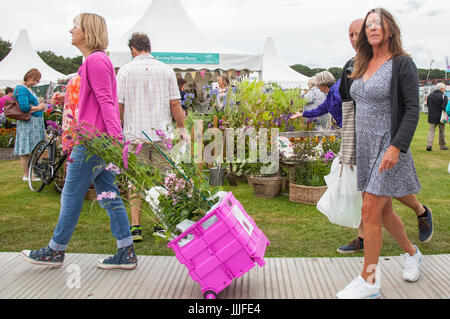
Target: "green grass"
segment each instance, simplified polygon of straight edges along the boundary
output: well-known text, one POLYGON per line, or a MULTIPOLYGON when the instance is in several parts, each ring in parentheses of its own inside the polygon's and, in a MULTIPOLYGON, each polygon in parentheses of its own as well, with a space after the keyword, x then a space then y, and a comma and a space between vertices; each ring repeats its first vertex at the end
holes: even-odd
MULTIPOLYGON (((323 257, 341 256, 335 249, 356 237, 356 230, 331 224, 326 217, 317 211, 315 207, 291 202, 284 195, 274 199, 261 199, 254 196, 252 188, 245 183, 241 183, 236 187, 224 186, 225 190, 232 191, 270 240, 271 244, 267 250, 266 257, 323 257)), ((59 215, 60 203, 60 196, 49 186, 41 193, 32 193, 21 179, 20 162, 0 161, 0 252, 15 252, 25 249, 37 249, 47 245, 51 237, 59 215)), ((429 244, 420 244, 418 240, 417 227, 417 219, 413 211, 394 201, 395 210, 403 220, 409 237, 426 254, 450 254, 450 176, 446 170, 450 159, 450 151, 439 151, 437 133, 433 152, 426 152, 426 138, 428 130, 426 115, 421 115, 420 123, 411 147, 422 188, 421 192, 417 195, 420 201, 432 208, 435 224, 435 235, 429 244)), ((111 234, 108 215, 95 203, 85 201, 79 222, 68 248, 68 253, 85 253, 110 254, 115 252, 115 240, 111 234)), ((136 250, 139 255, 173 255, 172 251, 151 236, 152 225, 148 216, 142 216, 144 241, 136 244, 136 250)), ((397 255, 403 252, 393 239, 385 232, 382 255, 387 256, 397 255)), ((450 128, 446 127, 446 138, 450 145, 450 128)), ((363 256, 362 252, 352 256, 363 256)))

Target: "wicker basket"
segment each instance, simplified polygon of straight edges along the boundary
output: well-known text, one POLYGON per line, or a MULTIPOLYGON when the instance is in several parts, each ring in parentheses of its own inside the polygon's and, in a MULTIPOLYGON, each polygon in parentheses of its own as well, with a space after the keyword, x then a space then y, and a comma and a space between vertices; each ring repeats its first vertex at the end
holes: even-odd
POLYGON ((299 185, 291 183, 289 185, 289 200, 293 202, 303 203, 310 205, 316 205, 327 189, 327 186, 322 186, 318 187, 299 185))
POLYGON ((245 175, 245 176, 248 184, 253 187, 253 185, 252 176, 248 174, 245 175))
POLYGON ((273 198, 279 196, 281 189, 281 183, 282 179, 280 176, 270 177, 258 177, 252 176, 251 179, 253 186, 254 193, 256 197, 265 198, 273 198))
POLYGON ((14 155, 14 149, 13 147, 11 148, 0 148, 0 160, 18 160, 19 158, 19 156, 14 155))

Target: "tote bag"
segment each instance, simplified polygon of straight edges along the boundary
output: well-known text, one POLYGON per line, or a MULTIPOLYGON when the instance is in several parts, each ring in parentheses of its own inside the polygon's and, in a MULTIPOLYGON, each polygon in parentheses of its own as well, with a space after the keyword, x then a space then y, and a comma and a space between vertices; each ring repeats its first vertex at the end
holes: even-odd
POLYGON ((343 164, 339 164, 340 160, 337 156, 332 163, 331 171, 329 175, 325 176, 325 180, 328 187, 326 191, 317 204, 317 209, 326 216, 327 216, 330 222, 339 225, 352 228, 358 228, 360 224, 361 220, 362 194, 360 191, 357 191, 357 177, 356 166, 353 166, 353 171, 350 167, 350 165, 343 164))

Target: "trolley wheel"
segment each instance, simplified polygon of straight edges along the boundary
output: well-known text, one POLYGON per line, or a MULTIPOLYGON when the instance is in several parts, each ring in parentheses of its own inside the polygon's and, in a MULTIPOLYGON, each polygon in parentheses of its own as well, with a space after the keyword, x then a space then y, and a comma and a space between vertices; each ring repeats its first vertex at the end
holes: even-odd
POLYGON ((206 299, 218 299, 218 298, 217 294, 213 291, 211 290, 206 291, 203 295, 203 298, 206 299))

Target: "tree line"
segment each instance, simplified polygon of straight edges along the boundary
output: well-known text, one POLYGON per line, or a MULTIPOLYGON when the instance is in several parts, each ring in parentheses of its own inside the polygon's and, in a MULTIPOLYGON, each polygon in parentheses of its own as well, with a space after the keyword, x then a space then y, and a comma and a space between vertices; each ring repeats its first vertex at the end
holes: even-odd
MULTIPOLYGON (((300 64, 296 64, 291 66, 291 68, 304 75, 309 77, 313 76, 318 73, 326 70, 333 74, 336 79, 340 79, 342 75, 343 69, 340 67, 333 67, 328 69, 322 68, 314 68, 312 69, 306 66, 300 64)), ((419 77, 419 81, 426 80, 429 72, 429 79, 445 79, 445 70, 435 69, 430 69, 432 70, 426 69, 418 68, 419 77)))
MULTIPOLYGON (((73 58, 65 57, 56 55, 54 52, 48 50, 46 51, 37 51, 38 54, 44 62, 57 71, 66 75, 74 73, 78 71, 78 69, 82 63, 82 56, 78 56, 73 58)), ((299 64, 290 66, 296 71, 306 76, 310 77, 320 72, 327 70, 334 75, 335 79, 340 79, 343 71, 341 67, 333 67, 328 69, 322 68, 312 68, 299 64)), ((429 72, 429 79, 445 79, 445 71, 437 69, 428 70, 419 68, 419 80, 426 80, 429 72)), ((11 42, 0 39, 0 62, 10 51, 12 46, 11 42)))

